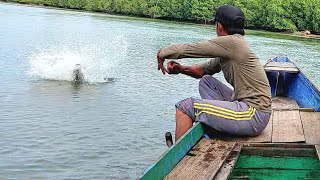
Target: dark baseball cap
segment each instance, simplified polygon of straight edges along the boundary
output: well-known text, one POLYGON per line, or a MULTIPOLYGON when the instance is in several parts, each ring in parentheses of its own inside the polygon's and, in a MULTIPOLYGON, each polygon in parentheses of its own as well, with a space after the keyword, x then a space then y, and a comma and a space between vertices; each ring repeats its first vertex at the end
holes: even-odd
POLYGON ((214 23, 220 22, 223 26, 227 28, 238 29, 244 29, 245 16, 241 9, 230 5, 224 5, 222 6, 221 6, 217 9, 214 20, 214 23))

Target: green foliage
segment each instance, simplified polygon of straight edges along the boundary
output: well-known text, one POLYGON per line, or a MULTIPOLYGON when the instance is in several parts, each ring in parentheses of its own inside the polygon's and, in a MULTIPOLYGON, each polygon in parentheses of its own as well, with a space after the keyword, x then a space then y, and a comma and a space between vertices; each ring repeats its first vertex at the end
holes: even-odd
POLYGON ((85 10, 90 11, 107 12, 108 12, 109 8, 110 10, 112 5, 112 0, 86 0, 86 3, 84 7, 85 10))
POLYGON ((81 9, 89 11, 94 11, 143 16, 154 18, 159 18, 176 20, 197 21, 212 20, 217 8, 222 5, 228 4, 236 6, 242 9, 246 16, 246 25, 248 28, 263 29, 278 31, 310 30, 314 33, 320 33, 320 0, 271 0, 267 1, 263 0, 5 0, 15 2, 40 4, 59 7, 77 9, 81 9))

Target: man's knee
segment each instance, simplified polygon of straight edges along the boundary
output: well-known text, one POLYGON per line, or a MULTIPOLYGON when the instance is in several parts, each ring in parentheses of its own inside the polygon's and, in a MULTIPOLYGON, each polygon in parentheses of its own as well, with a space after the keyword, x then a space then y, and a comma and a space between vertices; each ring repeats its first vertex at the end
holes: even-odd
POLYGON ((210 100, 210 97, 208 97, 208 93, 212 91, 213 90, 217 89, 217 86, 219 86, 220 81, 212 76, 210 75, 206 75, 204 76, 203 76, 199 83, 199 92, 201 97, 204 98, 209 98, 210 100))
POLYGON ((218 80, 212 76, 210 75, 204 75, 199 82, 199 87, 208 86, 208 85, 216 82, 218 81, 220 80, 218 80))
POLYGON ((194 104, 194 99, 192 98, 188 98, 186 99, 185 99, 181 101, 176 104, 176 108, 177 108, 185 114, 189 116, 193 121, 195 117, 193 102, 194 104))

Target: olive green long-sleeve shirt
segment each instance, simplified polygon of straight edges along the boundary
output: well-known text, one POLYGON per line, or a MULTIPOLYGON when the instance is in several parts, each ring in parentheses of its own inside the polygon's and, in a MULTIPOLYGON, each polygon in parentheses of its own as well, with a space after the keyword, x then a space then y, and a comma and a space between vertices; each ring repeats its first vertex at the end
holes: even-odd
POLYGON ((236 34, 235 35, 221 36, 211 40, 204 42, 188 44, 180 44, 172 45, 166 48, 162 49, 159 55, 161 58, 168 59, 193 58, 214 58, 203 64, 201 64, 204 74, 212 75, 221 71, 222 69, 225 79, 234 87, 234 93, 231 99, 245 102, 248 105, 254 107, 259 110, 267 112, 271 112, 271 92, 269 83, 263 67, 256 56, 249 48, 242 35, 236 34))

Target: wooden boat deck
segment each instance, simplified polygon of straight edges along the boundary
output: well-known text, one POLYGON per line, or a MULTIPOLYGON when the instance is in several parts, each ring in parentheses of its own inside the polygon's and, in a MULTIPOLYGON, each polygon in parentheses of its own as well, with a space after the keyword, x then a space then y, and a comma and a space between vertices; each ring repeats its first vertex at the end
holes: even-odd
POLYGON ((300 108, 296 102, 290 99, 282 97, 276 97, 272 99, 272 114, 268 125, 264 131, 259 135, 255 137, 236 137, 211 130, 209 131, 213 133, 207 134, 211 137, 210 139, 202 138, 174 168, 167 176, 166 179, 181 179, 186 180, 191 179, 195 179, 199 180, 203 179, 226 179, 230 173, 236 161, 242 146, 254 146, 257 142, 257 146, 272 145, 275 143, 286 146, 300 145, 304 145, 303 147, 315 145, 319 158, 320 156, 320 112, 313 112, 312 109, 306 108, 300 108))
POLYGON ((283 72, 298 73, 299 71, 299 70, 293 63, 289 62, 268 62, 264 67, 265 71, 268 72, 283 72))
POLYGON ((219 132, 201 123, 197 123, 170 148, 151 166, 145 171, 141 177, 142 180, 156 179, 181 179, 185 180, 192 179, 289 179, 319 179, 320 174, 320 91, 297 67, 297 66, 286 57, 277 57, 268 61, 264 67, 270 84, 272 96, 277 96, 272 101, 272 114, 268 125, 262 133, 255 137, 239 137, 233 136, 219 132), (292 97, 294 101, 284 97, 292 97))

